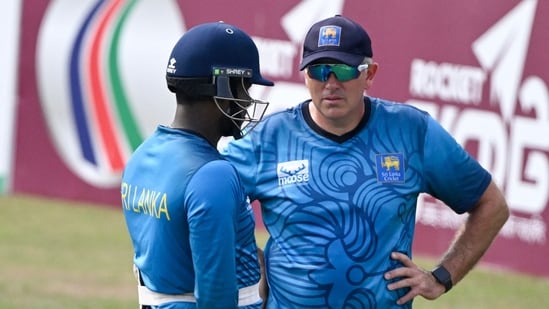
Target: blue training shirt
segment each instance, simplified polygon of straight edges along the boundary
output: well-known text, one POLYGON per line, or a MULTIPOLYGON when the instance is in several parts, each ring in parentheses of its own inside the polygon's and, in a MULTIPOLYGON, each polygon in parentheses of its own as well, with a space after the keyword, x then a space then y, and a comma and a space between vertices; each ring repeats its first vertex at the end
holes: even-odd
MULTIPOLYGON (((243 189, 241 181, 234 167, 220 155, 216 148, 208 143, 206 139, 192 132, 159 126, 154 133, 137 148, 127 164, 123 173, 121 190, 122 208, 135 252, 134 263, 140 270, 145 285, 153 291, 165 294, 175 294, 194 293, 198 303, 172 302, 158 308, 237 308, 238 289, 256 284, 260 277, 256 243, 254 235, 255 217, 243 189)), ((245 308, 261 308, 260 303, 245 308)))
POLYGON ((457 213, 464 213, 472 209, 491 181, 491 176, 428 114, 411 106, 375 98, 365 98, 366 114, 362 122, 354 131, 339 137, 324 131, 311 120, 308 110, 308 102, 268 116, 250 132, 241 139, 231 142, 221 153, 237 167, 251 200, 260 200, 264 223, 270 235, 265 251, 267 276, 270 292, 267 304, 269 308, 411 308, 411 302, 399 307, 395 301, 407 293, 406 288, 391 292, 387 288, 388 282, 383 276, 386 271, 403 266, 390 258, 391 251, 399 251, 410 256, 415 225, 416 204, 419 193, 428 193, 446 203, 457 213))

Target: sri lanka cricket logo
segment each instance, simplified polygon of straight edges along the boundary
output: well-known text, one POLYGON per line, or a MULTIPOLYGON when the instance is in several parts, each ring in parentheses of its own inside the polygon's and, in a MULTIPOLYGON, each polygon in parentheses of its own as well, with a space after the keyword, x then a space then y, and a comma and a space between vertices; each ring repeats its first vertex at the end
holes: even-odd
POLYGON ((376 154, 376 162, 377 178, 379 182, 386 183, 404 182, 405 178, 404 159, 403 154, 399 153, 393 153, 389 154, 376 154))

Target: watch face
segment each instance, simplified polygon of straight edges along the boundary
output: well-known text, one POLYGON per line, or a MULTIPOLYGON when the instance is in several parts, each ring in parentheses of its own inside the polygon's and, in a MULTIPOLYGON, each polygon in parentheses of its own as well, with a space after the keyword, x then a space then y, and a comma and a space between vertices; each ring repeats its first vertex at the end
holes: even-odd
POLYGON ((447 269, 446 270, 443 266, 439 266, 433 271, 432 272, 433 275, 438 282, 445 286, 446 292, 450 290, 452 288, 453 284, 451 278, 451 276, 447 269))

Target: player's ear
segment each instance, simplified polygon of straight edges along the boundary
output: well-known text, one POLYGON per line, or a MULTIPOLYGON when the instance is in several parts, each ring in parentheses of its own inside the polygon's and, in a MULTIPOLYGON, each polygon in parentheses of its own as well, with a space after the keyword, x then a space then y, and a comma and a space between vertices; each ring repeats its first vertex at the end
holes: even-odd
POLYGON ((306 68, 301 72, 303 73, 303 77, 305 81, 305 86, 308 87, 308 79, 307 68, 306 68))
POLYGON ((373 85, 373 81, 379 67, 379 64, 375 62, 368 65, 368 68, 365 73, 366 73, 365 89, 367 90, 373 85))

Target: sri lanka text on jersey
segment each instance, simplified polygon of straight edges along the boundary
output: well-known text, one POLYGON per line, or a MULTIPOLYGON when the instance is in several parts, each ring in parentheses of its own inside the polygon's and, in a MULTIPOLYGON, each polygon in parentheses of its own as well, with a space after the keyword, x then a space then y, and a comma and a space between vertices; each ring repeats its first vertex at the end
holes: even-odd
POLYGON ((121 193, 122 205, 125 210, 143 214, 160 219, 164 218, 169 221, 170 219, 167 202, 167 194, 163 192, 159 192, 145 188, 143 188, 123 182, 121 186, 121 193))

